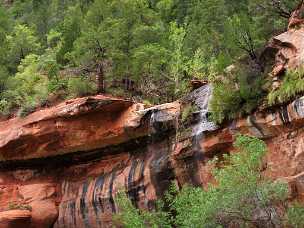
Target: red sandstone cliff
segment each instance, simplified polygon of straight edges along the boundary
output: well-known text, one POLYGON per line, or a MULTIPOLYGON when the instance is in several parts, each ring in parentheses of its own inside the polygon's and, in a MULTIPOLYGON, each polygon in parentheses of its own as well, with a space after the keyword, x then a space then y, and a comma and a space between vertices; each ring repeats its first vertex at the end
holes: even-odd
MULTIPOLYGON (((232 142, 237 133, 254 135, 266 141, 269 151, 265 159, 265 174, 273 178, 284 178, 290 182, 292 196, 304 201, 304 98, 298 99, 285 106, 279 107, 275 110, 259 112, 240 120, 236 120, 226 127, 205 132, 203 137, 195 137, 190 131, 176 138, 176 132, 179 128, 178 119, 183 106, 182 102, 166 104, 147 109, 141 104, 136 104, 129 101, 101 96, 96 96, 67 101, 54 107, 36 112, 23 119, 17 118, 0 122, 0 227, 69 227, 110 227, 111 217, 118 209, 114 201, 115 193, 121 188, 125 188, 130 199, 140 207, 153 207, 153 202, 165 192, 172 180, 181 185, 187 182, 196 185, 203 185, 210 181, 210 169, 206 162, 217 154, 232 150, 232 142), (193 149, 194 143, 200 144, 200 151, 193 149)), ((275 78, 288 68, 298 67, 303 63, 304 39, 304 29, 291 30, 275 38, 270 48, 277 50, 276 63, 273 73, 275 78)), ((188 102, 200 96, 202 87, 189 96, 188 102)))

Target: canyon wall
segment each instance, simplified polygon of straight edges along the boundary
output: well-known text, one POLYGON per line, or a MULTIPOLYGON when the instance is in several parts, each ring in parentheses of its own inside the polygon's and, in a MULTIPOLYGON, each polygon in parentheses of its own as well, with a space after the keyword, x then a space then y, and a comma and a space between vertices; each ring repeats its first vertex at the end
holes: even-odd
MULTIPOLYGON (((270 109, 261 110, 245 118, 236 120, 219 127, 208 121, 208 103, 211 93, 211 86, 203 85, 180 101, 148 108, 128 100, 118 99, 101 95, 70 100, 53 107, 38 111, 24 118, 15 118, 0 122, 0 227, 29 227, 33 228, 50 227, 62 228, 83 227, 111 227, 113 215, 119 210, 114 200, 117 191, 124 189, 134 204, 141 208, 153 208, 156 199, 160 198, 173 181, 180 186, 187 183, 197 186, 205 186, 212 178, 208 161, 219 154, 233 151, 232 144, 237 133, 253 135, 262 139, 267 143, 268 152, 264 162, 264 174, 274 179, 286 179, 290 184, 290 197, 304 201, 304 98, 299 98, 288 104, 270 109), (188 113, 185 119, 185 111, 189 105, 196 105, 199 109, 188 113)), ((274 69, 272 73, 275 84, 280 80, 280 75, 288 69, 300 66, 302 62, 303 39, 304 30, 291 30, 275 38, 263 54, 276 52, 274 69)))

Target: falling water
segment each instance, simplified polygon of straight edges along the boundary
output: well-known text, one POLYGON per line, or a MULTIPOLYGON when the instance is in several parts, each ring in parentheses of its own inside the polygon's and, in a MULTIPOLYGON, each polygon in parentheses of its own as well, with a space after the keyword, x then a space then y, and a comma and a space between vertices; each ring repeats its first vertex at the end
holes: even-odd
POLYGON ((204 135, 204 132, 208 131, 212 131, 217 129, 217 126, 212 122, 208 120, 208 108, 210 99, 212 95, 212 87, 209 85, 206 85, 192 92, 192 100, 193 98, 195 104, 198 108, 199 109, 197 113, 195 114, 198 114, 197 122, 193 127, 192 133, 194 142, 193 141, 194 150, 201 151, 200 143, 199 143, 202 139, 204 135))
POLYGON ((210 85, 206 85, 198 89, 193 92, 193 96, 195 105, 199 108, 198 115, 199 115, 198 122, 193 128, 193 136, 197 136, 201 134, 206 131, 212 131, 218 128, 217 127, 213 122, 212 122, 208 120, 208 111, 209 101, 211 97, 212 93, 212 89, 210 85))

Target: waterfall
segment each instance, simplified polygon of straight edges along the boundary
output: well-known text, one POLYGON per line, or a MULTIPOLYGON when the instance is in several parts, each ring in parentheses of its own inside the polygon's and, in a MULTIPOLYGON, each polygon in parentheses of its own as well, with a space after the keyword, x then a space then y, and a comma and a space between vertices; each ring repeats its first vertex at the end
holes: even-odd
POLYGON ((192 100, 193 100, 198 109, 199 110, 195 113, 197 116, 197 123, 193 126, 192 131, 193 140, 194 140, 193 144, 194 150, 199 151, 201 151, 200 143, 199 143, 202 139, 204 135, 204 132, 217 130, 217 126, 212 122, 208 120, 209 102, 211 98, 212 94, 212 88, 211 86, 207 84, 192 92, 191 97, 192 95, 192 100))
POLYGON ((207 131, 212 131, 217 129, 217 126, 212 122, 208 120, 209 102, 212 95, 212 87, 209 85, 205 85, 198 89, 193 92, 193 96, 195 105, 197 106, 199 110, 196 114, 198 114, 198 121, 193 128, 193 136, 198 136, 207 131))

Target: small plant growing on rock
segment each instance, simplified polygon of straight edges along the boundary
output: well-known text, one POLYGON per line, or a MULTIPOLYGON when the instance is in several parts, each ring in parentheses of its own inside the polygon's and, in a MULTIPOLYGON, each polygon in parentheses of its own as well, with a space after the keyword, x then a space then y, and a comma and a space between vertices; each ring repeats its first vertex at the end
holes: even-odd
POLYGON ((32 211, 32 207, 29 205, 24 203, 18 202, 9 202, 8 209, 11 210, 27 210, 32 211))
POLYGON ((284 103, 289 101, 293 98, 294 98, 298 95, 303 94, 304 90, 304 66, 303 66, 301 67, 300 67, 295 70, 288 70, 284 76, 283 82, 282 83, 278 89, 273 91, 268 94, 268 101, 269 105, 272 105, 284 103))
POLYGON ((185 107, 182 111, 181 115, 181 119, 182 123, 186 122, 189 118, 191 114, 192 115, 194 112, 198 111, 198 109, 196 105, 192 104, 186 106, 185 107))

